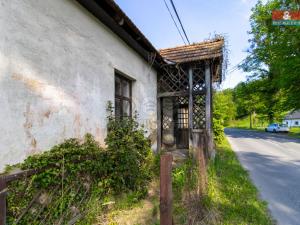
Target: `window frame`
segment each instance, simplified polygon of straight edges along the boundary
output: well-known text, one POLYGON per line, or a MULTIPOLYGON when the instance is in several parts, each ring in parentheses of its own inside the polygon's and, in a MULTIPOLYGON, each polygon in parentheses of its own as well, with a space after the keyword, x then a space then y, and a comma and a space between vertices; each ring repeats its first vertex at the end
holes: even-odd
POLYGON ((116 108, 115 111, 115 117, 121 119, 125 117, 132 117, 132 80, 129 79, 116 70, 114 79, 115 85, 115 109, 116 107, 116 100, 118 99, 120 102, 120 110, 119 108, 120 115, 116 115, 116 108), (129 97, 124 96, 123 93, 123 81, 128 82, 129 86, 129 97), (124 113, 123 105, 124 101, 130 102, 129 103, 129 115, 125 116, 124 113), (121 91, 120 89, 121 95, 117 94, 116 85, 116 81, 117 77, 120 81, 121 85, 121 91))

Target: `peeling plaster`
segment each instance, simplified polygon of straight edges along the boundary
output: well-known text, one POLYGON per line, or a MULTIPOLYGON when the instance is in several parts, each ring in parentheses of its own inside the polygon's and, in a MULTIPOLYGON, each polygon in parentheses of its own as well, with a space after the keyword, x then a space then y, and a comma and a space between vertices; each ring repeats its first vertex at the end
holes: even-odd
POLYGON ((0 135, 0 172, 6 164, 12 164, 20 162, 30 155, 50 148, 66 139, 76 137, 82 138, 85 133, 90 132, 101 145, 105 146, 106 126, 107 120, 106 108, 108 100, 114 102, 114 69, 119 70, 136 80, 132 86, 133 104, 133 109, 138 111, 140 123, 145 124, 152 142, 155 143, 156 106, 156 71, 147 64, 141 57, 110 30, 73 1, 65 0, 53 0, 49 1, 37 0, 0 0, 0 4, 5 6, 0 7, 0 102, 2 110, 0 112, 0 125, 3 131, 0 135))

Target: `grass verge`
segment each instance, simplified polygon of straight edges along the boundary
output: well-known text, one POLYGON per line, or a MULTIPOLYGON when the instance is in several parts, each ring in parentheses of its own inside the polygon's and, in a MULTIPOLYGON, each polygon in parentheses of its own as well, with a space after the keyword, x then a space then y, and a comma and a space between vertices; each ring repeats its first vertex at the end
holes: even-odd
POLYGON ((146 198, 141 197, 138 193, 134 192, 126 193, 116 196, 106 196, 103 198, 99 199, 99 195, 97 193, 91 198, 89 206, 90 209, 84 220, 79 224, 116 225, 159 225, 159 201, 158 184, 159 182, 156 178, 149 186, 148 194, 146 198))
POLYGON ((300 138, 300 127, 294 127, 290 128, 289 136, 293 137, 300 138))
POLYGON ((220 220, 219 224, 265 224, 263 225, 274 224, 268 212, 266 202, 259 199, 257 189, 252 183, 247 172, 242 167, 226 139, 224 139, 217 147, 217 154, 215 160, 209 165, 209 180, 207 202, 210 208, 216 209, 220 214, 220 220))

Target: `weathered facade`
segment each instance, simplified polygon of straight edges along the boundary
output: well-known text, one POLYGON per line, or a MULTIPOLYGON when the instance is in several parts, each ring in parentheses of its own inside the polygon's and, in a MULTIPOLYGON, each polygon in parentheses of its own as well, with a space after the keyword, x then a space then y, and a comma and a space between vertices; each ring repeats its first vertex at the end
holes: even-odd
POLYGON ((1 131, 0 136, 0 171, 7 164, 13 164, 21 161, 29 155, 46 150, 67 138, 75 137, 79 138, 89 131, 103 146, 106 133, 106 107, 109 100, 113 103, 119 116, 128 115, 137 110, 140 122, 145 125, 154 150, 158 148, 176 149, 197 146, 198 137, 206 135, 212 150, 211 105, 212 92, 211 87, 213 81, 220 81, 222 70, 223 39, 219 39, 209 42, 163 50, 158 52, 122 11, 112 0, 99 1, 95 0, 48 0, 0 0, 1 5, 0 12, 0 103, 1 107, 0 116, 1 131))
POLYGON ((300 110, 295 110, 297 111, 291 112, 285 116, 283 120, 283 124, 285 124, 289 127, 300 127, 300 110))
POLYGON ((0 103, 1 107, 0 116, 1 131, 0 136, 0 170, 7 164, 13 164, 21 161, 26 157, 31 154, 46 150, 67 138, 74 137, 81 137, 88 132, 92 133, 102 145, 106 134, 106 107, 108 100, 114 103, 115 95, 115 74, 117 70, 132 81, 132 110, 138 110, 140 122, 144 123, 149 131, 148 135, 156 137, 156 102, 157 72, 142 56, 107 26, 76 1, 62 0, 9 0, 0 0, 0 28, 0 103))

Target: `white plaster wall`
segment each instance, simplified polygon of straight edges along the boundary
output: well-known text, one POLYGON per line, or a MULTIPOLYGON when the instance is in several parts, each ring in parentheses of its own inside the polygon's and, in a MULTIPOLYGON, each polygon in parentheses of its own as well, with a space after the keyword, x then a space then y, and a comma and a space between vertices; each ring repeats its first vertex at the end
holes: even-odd
POLYGON ((67 138, 74 137, 81 137, 87 132, 91 132, 102 145, 106 134, 106 107, 107 101, 114 101, 114 69, 117 69, 137 80, 133 83, 133 107, 140 113, 140 121, 145 124, 150 134, 156 127, 156 72, 134 51, 106 27, 98 21, 76 2, 71 0, 0 0, 0 109, 0 170, 7 164, 13 164, 21 161, 29 155, 48 149, 67 138))
POLYGON ((283 123, 286 124, 290 127, 300 127, 300 119, 292 119, 290 120, 283 120, 283 123))

